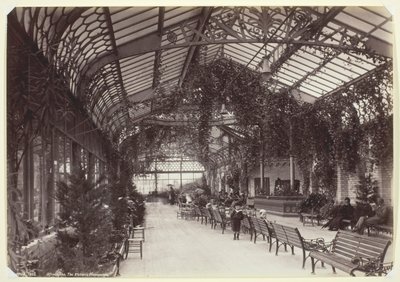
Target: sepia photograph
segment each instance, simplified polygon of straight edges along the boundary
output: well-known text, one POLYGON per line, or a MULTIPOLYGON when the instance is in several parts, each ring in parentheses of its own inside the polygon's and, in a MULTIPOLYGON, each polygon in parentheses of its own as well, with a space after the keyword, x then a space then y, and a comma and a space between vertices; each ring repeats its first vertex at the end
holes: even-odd
POLYGON ((236 3, 230 6, 190 6, 114 5, 111 1, 108 6, 22 5, 10 7, 5 14, 4 113, 5 132, 4 175, 4 236, 7 244, 4 254, 9 277, 172 279, 177 278, 255 279, 280 278, 306 278, 391 277, 397 268, 395 224, 399 181, 394 141, 396 106, 395 20, 393 7, 384 5, 332 6, 298 5, 256 6, 236 3))

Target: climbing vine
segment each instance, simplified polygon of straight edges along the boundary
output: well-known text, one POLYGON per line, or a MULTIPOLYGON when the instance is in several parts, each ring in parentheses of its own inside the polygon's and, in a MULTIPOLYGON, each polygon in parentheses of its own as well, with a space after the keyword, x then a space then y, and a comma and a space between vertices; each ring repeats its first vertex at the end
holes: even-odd
POLYGON ((372 59, 380 64, 379 70, 371 74, 358 83, 344 88, 326 97, 319 99, 313 104, 299 102, 286 91, 272 92, 268 84, 260 83, 260 75, 225 58, 206 65, 194 64, 181 91, 187 94, 184 102, 198 106, 196 130, 201 157, 207 157, 210 138, 211 120, 216 118, 223 103, 236 119, 235 127, 245 137, 237 147, 244 161, 248 164, 248 168, 256 167, 260 147, 263 146, 266 158, 288 157, 290 153, 295 157, 305 177, 312 171, 322 186, 330 190, 334 190, 336 169, 338 162, 348 171, 356 171, 359 162, 368 155, 371 161, 377 163, 391 156, 392 146, 392 102, 390 93, 392 88, 392 62, 388 59, 371 55, 372 59), (292 139, 292 147, 290 143, 290 135, 292 139))

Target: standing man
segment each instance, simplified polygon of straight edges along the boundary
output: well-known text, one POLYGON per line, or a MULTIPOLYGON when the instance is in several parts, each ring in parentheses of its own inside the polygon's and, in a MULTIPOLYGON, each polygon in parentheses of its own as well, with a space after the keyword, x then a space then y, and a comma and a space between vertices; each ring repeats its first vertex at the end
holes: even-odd
POLYGON ((174 205, 175 203, 175 192, 172 186, 171 185, 169 192, 169 196, 168 194, 170 205, 174 205))

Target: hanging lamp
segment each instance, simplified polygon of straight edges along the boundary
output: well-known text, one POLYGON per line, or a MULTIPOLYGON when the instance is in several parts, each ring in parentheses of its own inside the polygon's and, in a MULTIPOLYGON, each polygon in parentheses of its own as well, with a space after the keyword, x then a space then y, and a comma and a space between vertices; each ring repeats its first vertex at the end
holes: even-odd
POLYGON ((260 63, 260 70, 262 78, 263 81, 265 82, 269 81, 272 77, 272 71, 271 73, 270 63, 267 57, 265 55, 260 63))

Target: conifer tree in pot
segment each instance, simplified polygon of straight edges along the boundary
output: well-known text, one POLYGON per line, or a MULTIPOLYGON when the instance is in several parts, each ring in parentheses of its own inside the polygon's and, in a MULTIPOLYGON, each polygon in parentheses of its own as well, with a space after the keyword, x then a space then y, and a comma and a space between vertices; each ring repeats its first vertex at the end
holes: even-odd
POLYGON ((359 184, 355 185, 356 191, 356 201, 355 214, 354 216, 356 221, 359 217, 368 215, 369 216, 373 214, 373 212, 370 203, 376 203, 378 195, 378 181, 374 179, 371 173, 364 174, 360 173, 359 176, 359 184))
POLYGON ((61 206, 60 220, 68 228, 57 231, 57 236, 59 240, 57 248, 59 267, 64 274, 68 276, 72 276, 78 274, 101 273, 99 265, 100 258, 110 249, 109 238, 112 228, 111 214, 108 204, 108 195, 106 187, 99 181, 95 183, 86 178, 86 172, 82 169, 77 169, 73 174, 69 176, 69 183, 61 182, 57 183, 58 187, 56 197, 61 206))

